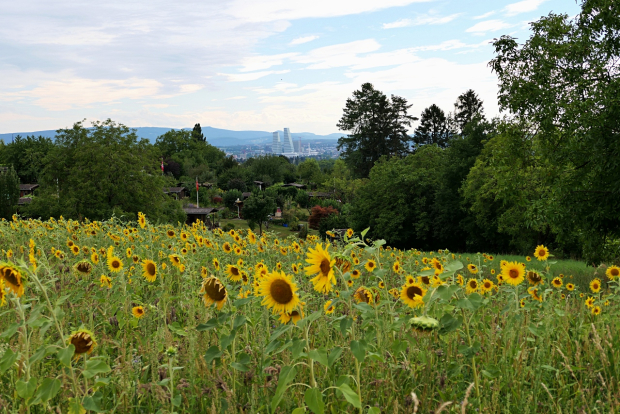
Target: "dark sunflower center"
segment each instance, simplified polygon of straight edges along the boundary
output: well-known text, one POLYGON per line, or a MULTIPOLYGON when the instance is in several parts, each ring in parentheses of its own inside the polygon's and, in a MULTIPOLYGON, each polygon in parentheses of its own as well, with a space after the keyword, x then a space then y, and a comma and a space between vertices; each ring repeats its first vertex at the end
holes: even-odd
POLYGON ((422 296, 422 292, 423 292, 421 288, 417 286, 411 286, 409 287, 408 287, 406 292, 407 296, 409 299, 413 299, 416 295, 418 296, 422 296))
POLYGON ((88 273, 91 271, 91 267, 89 263, 83 262, 82 262, 77 265, 77 270, 81 273, 88 273))
POLYGON ((473 289, 477 288, 477 282, 475 281, 470 281, 469 285, 471 289, 472 288, 473 289))
POLYGON ((116 269, 120 267, 120 262, 117 260, 113 260, 112 263, 112 267, 116 269))
POLYGON ((538 250, 538 256, 540 257, 544 257, 546 253, 547 252, 543 249, 539 249, 541 250, 538 250))
POLYGON ((594 289, 598 289, 599 285, 596 283, 594 283, 593 286, 594 289))
POLYGON ((247 275, 243 274, 242 273, 242 277, 243 281, 247 283, 248 282, 248 278, 247 275))
POLYGON ((271 283, 270 292, 271 296, 274 300, 280 304, 289 304, 293 297, 293 292, 290 285, 285 280, 279 279, 271 283))
POLYGON ((519 273, 517 269, 510 269, 508 273, 510 278, 517 279, 519 277, 519 273))
POLYGON ((82 354, 90 351, 93 345, 93 342, 89 334, 81 332, 71 337, 71 342, 75 347, 75 354, 82 354))
POLYGON ((373 267, 376 265, 372 262, 369 262, 368 265, 368 267, 372 268, 373 267))
POLYGON ((491 285, 490 283, 486 282, 484 285, 484 286, 486 289, 490 289, 491 285))
POLYGON ((610 274, 614 277, 618 276, 619 274, 620 276, 620 270, 616 268, 612 268, 610 272, 610 274))
POLYGON ((428 276, 422 276, 421 279, 423 283, 428 285, 429 283, 430 285, 430 280, 428 276))
POLYGON ((235 275, 233 276, 238 276, 239 274, 239 270, 235 267, 231 267, 231 274, 235 275))
POLYGON ((147 273, 151 276, 154 276, 156 273, 156 269, 154 263, 149 263, 146 265, 146 269, 147 273))
POLYGON ((326 276, 327 275, 328 275, 331 269, 330 262, 327 258, 325 258, 321 261, 320 265, 320 269, 322 274, 326 276))
POLYGON ((226 296, 226 291, 220 283, 216 279, 212 279, 205 284, 205 290, 210 299, 214 301, 219 301, 223 300, 226 296))
POLYGON ((4 276, 5 280, 10 284, 14 286, 19 286, 21 283, 17 275, 13 270, 7 269, 4 276))

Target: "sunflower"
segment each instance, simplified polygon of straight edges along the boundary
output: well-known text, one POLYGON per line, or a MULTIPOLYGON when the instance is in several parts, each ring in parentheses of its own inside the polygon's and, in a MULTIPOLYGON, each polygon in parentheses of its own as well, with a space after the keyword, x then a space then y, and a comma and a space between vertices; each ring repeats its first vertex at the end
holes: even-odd
POLYGON ((469 294, 473 293, 478 291, 479 288, 479 284, 478 280, 474 279, 470 279, 467 281, 466 288, 466 293, 469 294))
POLYGON ((112 286, 111 279, 107 276, 105 275, 101 275, 100 280, 100 287, 107 287, 109 290, 112 286))
POLYGON ((332 302, 333 301, 329 300, 325 302, 324 306, 324 310, 326 314, 331 314, 335 311, 335 307, 333 305, 332 307, 332 302))
POLYGON ((0 278, 4 280, 6 287, 12 291, 16 296, 21 297, 24 293, 24 285, 22 280, 22 276, 18 269, 11 265, 5 263, 0 265, 0 278))
POLYGON ((373 259, 369 259, 364 266, 365 267, 367 271, 371 272, 375 270, 376 266, 376 262, 373 259))
POLYGON ((620 276, 620 267, 616 266, 610 266, 606 271, 606 275, 610 280, 614 280, 616 278, 620 276))
POLYGON ((143 317, 145 313, 145 311, 143 307, 141 306, 137 306, 132 308, 132 313, 134 317, 139 319, 143 317))
POLYGON ((241 272, 239 268, 237 266, 233 265, 227 265, 226 268, 226 272, 229 278, 233 281, 238 281, 242 279, 241 272))
POLYGON ((298 266, 296 265, 298 264, 293 263, 291 267, 292 267, 293 272, 296 274, 298 274, 299 270, 298 266))
POLYGON ((297 287, 291 277, 282 272, 274 271, 267 276, 261 283, 259 290, 259 295, 264 297, 261 304, 272 310, 273 313, 291 313, 295 307, 300 303, 297 293, 296 295, 297 287))
POLYGON ((220 264, 217 258, 214 258, 212 261, 213 264, 215 269, 218 271, 220 270, 220 264))
POLYGON ((424 306, 423 298, 426 294, 426 290, 421 284, 413 282, 415 283, 404 285, 401 290, 400 294, 400 298, 405 304, 411 308, 418 308, 424 306))
POLYGON ((172 265, 178 267, 181 265, 181 261, 179 256, 176 254, 171 254, 168 256, 172 265))
POLYGON ((569 284, 566 284, 566 289, 570 291, 573 291, 575 287, 575 285, 571 283, 567 283, 569 284))
POLYGON ((479 273, 478 272, 478 267, 475 265, 470 263, 470 264, 467 265, 467 267, 470 273, 475 274, 479 273))
POLYGON ((213 304, 216 304, 218 310, 221 310, 225 303, 227 298, 227 291, 225 287, 216 277, 211 277, 204 280, 201 288, 200 293, 204 295, 203 300, 205 307, 209 307, 213 304))
POLYGON ((173 238, 175 237, 175 233, 174 230, 170 229, 168 230, 167 230, 166 234, 168 238, 173 238))
POLYGON ((602 311, 600 306, 593 306, 591 310, 591 312, 592 314, 597 316, 601 314, 601 310, 602 311))
POLYGON ((444 272, 444 267, 442 263, 438 260, 435 258, 433 258, 431 264, 431 265, 434 269, 435 273, 435 275, 438 275, 444 272))
POLYGON ((588 308, 592 308, 594 305, 594 301, 596 300, 592 297, 588 297, 585 302, 585 304, 588 308))
POLYGON ((596 278, 592 280, 589 285, 590 289, 593 293, 598 293, 601 289, 601 283, 600 279, 596 278))
POLYGON ((328 293, 331 289, 331 285, 336 283, 333 267, 336 261, 331 259, 328 249, 329 245, 324 249, 321 244, 317 244, 315 249, 309 248, 308 250, 306 262, 311 264, 304 269, 307 276, 316 275, 311 281, 313 284, 316 291, 323 293, 328 293))
POLYGON ((342 273, 344 273, 349 272, 349 271, 351 268, 351 262, 344 260, 340 258, 338 258, 337 257, 335 266, 340 269, 342 273))
POLYGON ((91 260, 96 266, 99 262, 100 258, 99 259, 99 254, 95 252, 93 252, 91 256, 91 260))
POLYGON ((534 255, 539 261, 545 261, 548 259, 549 255, 549 250, 543 245, 538 245, 535 250, 534 255))
POLYGON ((531 257, 530 256, 526 256, 526 258, 525 258, 527 262, 530 262, 531 261, 531 257))
POLYGON ((561 278, 559 277, 557 277, 553 279, 551 283, 555 288, 561 288, 563 284, 563 282, 561 278))
POLYGON ((354 233, 353 229, 349 228, 348 230, 347 228, 346 234, 348 238, 351 238, 354 234, 354 233))
POLYGON ((481 284, 480 289, 481 293, 486 293, 492 291, 494 287, 495 289, 495 285, 491 280, 487 279, 484 279, 481 284))
POLYGON ((247 272, 241 270, 241 274, 242 284, 245 285, 249 284, 249 278, 247 272))
POLYGON ((145 214, 141 212, 138 212, 138 222, 141 228, 144 229, 146 225, 146 221, 145 214))
POLYGON ((123 263, 119 257, 115 256, 109 256, 107 260, 107 265, 110 271, 115 273, 120 272, 123 268, 123 263))
POLYGON ((536 286, 540 284, 544 284, 544 281, 540 275, 540 274, 534 271, 528 271, 526 275, 526 277, 531 286, 536 286))
POLYGON ((222 250, 226 253, 230 253, 232 252, 232 248, 230 244, 231 243, 225 242, 222 246, 222 250))
POLYGON ((394 298, 395 299, 399 299, 400 297, 400 293, 398 289, 394 288, 393 288, 388 291, 389 295, 390 293, 394 298))
POLYGON ((520 301, 520 306, 521 308, 525 307, 526 302, 526 298, 522 298, 520 301))
POLYGON ((354 294, 354 299, 355 299, 357 303, 363 302, 368 304, 372 304, 374 302, 374 298, 372 292, 364 287, 363 286, 358 288, 354 294))
POLYGON ((354 269, 351 273, 351 277, 354 279, 358 279, 361 275, 361 273, 358 269, 354 269))
POLYGON ((74 345, 75 349, 75 356, 79 356, 86 353, 90 354, 96 346, 97 344, 96 340, 93 334, 88 330, 81 327, 78 331, 73 331, 67 340, 67 343, 74 345))
POLYGON ((385 283, 382 281, 381 280, 378 284, 378 286, 380 289, 384 289, 385 287, 385 283))
POLYGON ((79 246, 75 245, 74 244, 71 248, 71 252, 75 255, 79 254, 80 250, 79 246))
POLYGON ((126 256, 127 258, 131 258, 133 254, 131 248, 127 248, 126 251, 126 256))
POLYGON ((465 285, 464 284, 464 279, 462 275, 461 274, 457 274, 456 279, 456 283, 461 286, 465 285))
POLYGON ((495 275, 496 271, 495 269, 491 269, 490 272, 492 275, 495 275))
POLYGON ((248 241, 252 244, 255 244, 257 239, 256 240, 256 235, 254 233, 250 232, 247 237, 248 241))
POLYGON ((505 282, 511 285, 516 286, 523 282, 525 274, 525 267, 522 263, 512 262, 508 262, 507 265, 502 268, 502 275, 505 282))
POLYGON ((352 279, 347 280, 347 286, 352 287, 354 283, 352 279))
POLYGON ((240 247, 236 246, 234 249, 234 253, 237 255, 243 254, 242 253, 242 251, 240 247))
POLYGON ((79 275, 84 276, 86 276, 90 274, 92 270, 92 265, 87 261, 80 261, 76 263, 75 263, 73 267, 74 272, 79 275))
POLYGON ((532 299, 542 302, 543 297, 539 295, 538 288, 534 287, 530 287, 529 289, 528 287, 528 292, 532 298, 532 299))
POLYGON ((156 280, 157 274, 157 266, 155 262, 151 260, 147 259, 146 259, 142 261, 143 277, 149 282, 153 282, 156 280))

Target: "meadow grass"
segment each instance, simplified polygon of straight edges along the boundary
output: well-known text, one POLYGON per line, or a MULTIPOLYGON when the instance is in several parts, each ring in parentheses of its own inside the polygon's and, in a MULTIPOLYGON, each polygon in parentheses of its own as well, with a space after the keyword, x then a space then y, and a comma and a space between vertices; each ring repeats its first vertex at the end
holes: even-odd
POLYGON ((230 413, 411 413, 444 412, 529 413, 616 412, 619 402, 617 364, 620 346, 616 280, 595 294, 586 283, 568 292, 566 271, 562 288, 552 287, 551 280, 563 269, 577 269, 576 264, 525 262, 524 257, 496 257, 485 263, 483 255, 460 256, 445 252, 397 251, 378 244, 367 245, 355 236, 329 248, 335 279, 327 291, 318 292, 314 275, 304 275, 305 257, 313 257, 317 241, 283 240, 273 233, 261 238, 246 232, 213 233, 199 225, 192 227, 122 225, 116 222, 94 223, 17 221, 0 224, 5 288, 16 279, 5 271, 12 268, 23 277, 23 296, 4 289, 6 303, 0 310, 0 412, 76 412, 93 411, 127 413, 183 412, 230 413), (300 303, 283 316, 268 309, 260 287, 274 278, 279 267, 296 286, 300 303), (514 286, 500 281, 490 271, 503 259, 524 262, 529 270, 538 270, 545 283, 534 287, 526 280, 514 286), (205 282, 215 277, 228 293, 219 310, 216 303, 205 307, 205 282), (400 294, 413 285, 423 288, 423 297, 413 296, 415 307, 409 307, 400 294), (79 332, 97 341, 90 352, 76 353, 81 343, 75 339, 79 332), (467 282, 493 280, 492 290, 467 292, 467 282), (144 260, 153 260, 157 270, 154 282, 145 277, 144 260), (77 264, 88 262, 92 267, 87 274, 79 272, 77 264), (229 266, 236 266, 245 276, 236 281, 229 266), (121 271, 110 270, 115 258, 123 262, 121 271), (466 269, 469 263, 478 263, 477 274, 466 269), (584 300, 590 296, 594 302, 589 307, 584 300), (144 316, 133 316, 140 306, 144 316), (370 260, 376 265, 368 272, 370 260), (600 315, 592 313, 600 305, 600 315))

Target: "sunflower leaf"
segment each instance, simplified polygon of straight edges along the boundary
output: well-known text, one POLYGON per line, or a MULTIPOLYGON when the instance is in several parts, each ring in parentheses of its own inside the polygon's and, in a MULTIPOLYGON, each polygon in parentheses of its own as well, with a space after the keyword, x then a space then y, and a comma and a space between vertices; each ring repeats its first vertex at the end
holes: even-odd
POLYGON ((309 351, 309 356, 311 359, 320 363, 327 367, 329 367, 328 361, 328 357, 327 352, 325 348, 322 348, 318 349, 313 349, 309 351))
POLYGON ((365 340, 360 340, 362 341, 351 341, 350 344, 350 348, 356 359, 361 363, 364 361, 366 354, 366 350, 367 346, 365 340))
POLYGON ((345 318, 341 320, 340 325, 340 330, 343 336, 346 335, 346 334, 348 330, 352 325, 353 323, 353 319, 349 317, 345 317, 345 318))
POLYGON ((456 331, 460 327, 462 323, 462 318, 456 318, 446 312, 440 320, 440 327, 439 332, 438 330, 439 335, 445 335, 452 332, 456 331))
POLYGON ((89 379, 93 377, 98 374, 110 372, 111 370, 110 366, 106 362, 101 359, 92 358, 87 361, 85 369, 82 373, 85 378, 89 379))
POLYGON ((101 412, 105 411, 101 409, 101 400, 103 396, 102 392, 97 391, 91 396, 86 396, 83 401, 84 405, 84 409, 85 408, 90 411, 101 412))
POLYGON ((253 301, 254 298, 252 297, 247 297, 249 298, 244 298, 235 300, 233 304, 236 308, 239 308, 253 301))
POLYGON ((56 396, 59 391, 61 387, 61 381, 57 379, 44 378, 39 386, 32 402, 32 404, 37 404, 48 401, 56 396))
POLYGON ((73 344, 69 344, 67 348, 61 349, 57 352, 57 356, 62 365, 66 367, 70 367, 71 363, 71 359, 73 356, 75 351, 75 347, 73 344))
POLYGON ((200 324, 196 326, 196 330, 200 332, 214 328, 218 326, 218 318, 213 318, 204 323, 205 324, 200 324))
POLYGON ((339 347, 334 347, 328 356, 328 366, 331 368, 334 364, 340 357, 343 351, 343 348, 339 347))
POLYGON ((341 391, 347 401, 352 404, 355 408, 361 408, 361 402, 359 397, 348 385, 344 384, 341 385, 337 387, 339 391, 341 391))
POLYGON ((27 382, 20 379, 15 384, 15 389, 19 397, 24 399, 28 399, 32 397, 36 389, 37 381, 35 377, 33 377, 27 382))
POLYGON ((5 330, 1 335, 0 333, 0 338, 5 339, 9 339, 15 334, 22 323, 21 322, 17 322, 10 325, 9 326, 7 330, 5 330))
POLYGON ((302 339, 297 338, 292 341, 292 342, 291 346, 290 346, 293 359, 296 359, 302 356, 303 356, 303 350, 306 344, 306 341, 302 339))
POLYGON ((275 330, 272 334, 269 341, 271 342, 289 330, 292 329, 292 325, 282 325, 282 326, 275 330))
POLYGON ((7 349, 4 354, 0 360, 0 374, 2 374, 6 371, 11 367, 13 366, 19 355, 18 353, 14 353, 11 349, 12 348, 7 348, 7 349))
POLYGON ((237 315, 234 320, 233 325, 233 329, 235 329, 235 330, 244 325, 247 321, 247 319, 242 315, 237 315))
POLYGON ((220 358, 223 352, 216 346, 211 346, 206 352, 204 356, 205 362, 209 365, 214 359, 219 358, 220 358))
POLYGON ((277 388, 274 396, 271 402, 271 408, 272 412, 275 412, 287 388, 287 386, 294 378, 296 374, 296 370, 295 366, 284 366, 281 370, 279 375, 277 388))
POLYGON ((325 404, 324 404, 321 391, 317 388, 310 388, 305 391, 304 400, 310 410, 315 414, 324 414, 324 410, 325 404))

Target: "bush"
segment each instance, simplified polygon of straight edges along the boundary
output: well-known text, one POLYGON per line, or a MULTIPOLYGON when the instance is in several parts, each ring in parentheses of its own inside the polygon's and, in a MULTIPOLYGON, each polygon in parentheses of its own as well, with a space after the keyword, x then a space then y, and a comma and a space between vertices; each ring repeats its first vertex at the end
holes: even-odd
POLYGON ((232 211, 233 209, 236 213, 236 208, 235 201, 238 199, 242 199, 242 192, 238 190, 230 190, 225 193, 223 197, 223 201, 226 207, 227 207, 232 211))
POLYGON ((348 224, 347 219, 344 215, 336 214, 330 214, 330 215, 321 219, 319 225, 319 233, 322 238, 326 238, 326 231, 336 229, 345 229, 349 227, 348 224))
POLYGON ((309 198, 307 192, 303 190, 298 190, 298 191, 295 197, 295 202, 302 208, 307 208, 309 204, 309 198))
POLYGON ((319 230, 320 220, 332 214, 338 214, 338 210, 337 210, 330 206, 325 208, 320 206, 316 206, 312 208, 312 212, 308 220, 309 228, 319 230))
POLYGON ((308 229, 307 225, 303 225, 298 234, 298 237, 303 240, 307 240, 306 239, 308 235, 308 229))
POLYGON ((235 228, 235 225, 232 223, 228 223, 221 229, 225 232, 227 232, 235 228))

